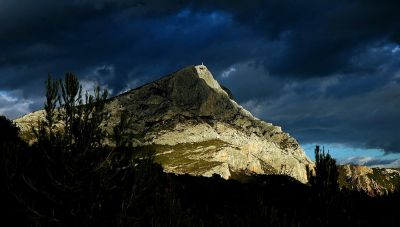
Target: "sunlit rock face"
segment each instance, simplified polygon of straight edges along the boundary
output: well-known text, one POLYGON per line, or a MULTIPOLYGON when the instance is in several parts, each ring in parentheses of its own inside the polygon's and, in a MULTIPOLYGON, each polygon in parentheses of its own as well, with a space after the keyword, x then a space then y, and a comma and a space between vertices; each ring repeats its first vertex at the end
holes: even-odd
POLYGON ((339 184, 342 188, 346 188, 350 190, 362 191, 366 193, 371 196, 375 196, 386 195, 394 192, 400 189, 400 171, 395 169, 374 168, 370 168, 365 166, 351 165, 343 165, 339 167, 339 184))
MULTIPOLYGON (((165 171, 180 174, 187 173, 193 175, 211 176, 217 174, 227 179, 235 172, 239 172, 263 174, 284 174, 292 176, 302 182, 307 182, 306 165, 312 164, 296 140, 281 130, 281 128, 255 118, 252 114, 236 103, 213 77, 209 70, 204 65, 187 67, 160 79, 110 99, 106 106, 106 110, 109 114, 110 118, 105 126, 111 134, 113 127, 119 120, 121 114, 126 112, 133 121, 132 130, 132 141, 137 146, 149 146, 156 151, 156 160, 163 165, 165 171)), ((33 116, 37 117, 41 114, 33 113, 15 121, 22 128, 26 128, 33 116)))

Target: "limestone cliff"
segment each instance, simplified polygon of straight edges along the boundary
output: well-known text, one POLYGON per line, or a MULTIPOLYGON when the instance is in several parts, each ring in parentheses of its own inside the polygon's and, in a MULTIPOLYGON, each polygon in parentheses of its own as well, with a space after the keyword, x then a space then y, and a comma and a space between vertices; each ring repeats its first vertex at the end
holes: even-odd
MULTIPOLYGON (((166 171, 180 174, 187 173, 194 175, 210 176, 215 173, 225 178, 229 178, 233 172, 242 172, 264 174, 287 174, 303 182, 307 181, 305 166, 311 163, 296 140, 281 130, 281 128, 255 118, 252 114, 236 103, 227 92, 218 83, 206 67, 202 65, 187 67, 153 82, 112 98, 108 100, 106 108, 110 118, 105 125, 110 132, 122 113, 127 113, 133 121, 132 130, 133 135, 132 140, 136 146, 150 146, 156 150, 156 160, 161 163, 166 171)), ((25 131, 44 115, 41 110, 16 120, 17 124, 25 131)))
POLYGON ((386 195, 400 189, 400 171, 395 169, 375 168, 370 168, 365 166, 351 165, 344 165, 339 167, 339 185, 344 188, 351 190, 362 191, 366 193, 371 196, 386 195))

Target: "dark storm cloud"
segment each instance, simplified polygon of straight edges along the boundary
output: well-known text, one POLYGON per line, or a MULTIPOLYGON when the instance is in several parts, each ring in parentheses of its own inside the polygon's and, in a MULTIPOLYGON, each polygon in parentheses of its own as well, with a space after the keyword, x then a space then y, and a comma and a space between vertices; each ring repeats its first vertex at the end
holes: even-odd
MULTIPOLYGON (((95 68, 104 65, 113 65, 119 80, 110 79, 107 83, 116 90, 122 89, 121 85, 143 76, 159 76, 190 64, 199 64, 203 59, 214 63, 221 58, 230 63, 250 56, 245 52, 256 47, 247 44, 248 34, 244 29, 230 27, 229 15, 210 12, 203 13, 174 11, 170 13, 152 10, 157 13, 154 17, 150 17, 146 14, 138 16, 131 10, 127 10, 117 13, 103 13, 101 17, 94 17, 80 18, 79 24, 70 25, 66 22, 61 22, 58 29, 49 26, 45 32, 35 32, 27 41, 17 41, 11 35, 7 35, 16 47, 12 48, 5 46, 1 63, 4 74, 16 80, 7 80, 0 82, 0 86, 12 88, 16 86, 22 78, 30 77, 33 83, 37 78, 44 79, 43 72, 51 72, 58 75, 66 71, 83 72, 90 73, 87 68, 95 68), (242 45, 242 49, 234 49, 230 47, 242 45), (193 52, 184 59, 180 56, 193 52), (220 41, 224 40, 223 46, 220 41)), ((132 9, 142 12, 142 6, 134 5, 132 9)), ((31 27, 43 26, 33 23, 31 27)))
POLYGON ((225 1, 219 4, 210 4, 210 8, 218 5, 223 9, 233 12, 234 18, 237 22, 249 26, 266 37, 273 40, 279 39, 286 41, 287 51, 282 56, 274 60, 266 59, 265 63, 269 72, 280 75, 308 77, 313 76, 326 76, 333 73, 353 72, 363 70, 374 70, 367 66, 354 64, 351 59, 371 43, 382 40, 399 43, 400 25, 400 15, 397 11, 400 7, 400 2, 395 0, 381 1, 366 0, 352 1, 290 1, 273 0, 269 1, 256 1, 247 1, 245 6, 237 1, 225 1))
POLYGON ((60 78, 67 71, 76 72, 88 90, 97 83, 109 89, 115 94, 150 81, 187 65, 205 63, 220 82, 230 88, 238 101, 253 111, 257 116, 281 125, 303 143, 320 142, 336 142, 358 147, 382 148, 387 152, 400 152, 398 116, 400 116, 399 104, 400 62, 400 15, 396 11, 400 6, 399 1, 311 1, 256 1, 196 1, 180 0, 168 1, 76 0, 72 1, 28 0, 0 0, 0 113, 15 117, 40 107, 43 101, 43 84, 48 72, 60 78))
MULTIPOLYGON (((380 64, 377 70, 370 74, 366 73, 356 74, 338 74, 327 77, 291 80, 276 88, 276 83, 264 83, 266 90, 272 89, 275 96, 263 98, 259 96, 243 102, 244 106, 250 109, 258 116, 282 126, 303 143, 340 143, 355 147, 372 148, 379 148, 388 153, 400 151, 399 133, 400 123, 399 119, 400 113, 398 106, 400 106, 400 57, 400 52, 392 53, 392 49, 381 47, 380 51, 375 50, 374 54, 378 55, 385 60, 386 64, 380 64), (387 52, 391 53, 390 57, 387 52)), ((231 76, 231 80, 236 80, 234 72, 231 76)), ((369 54, 365 54, 364 58, 369 58, 369 54)))
MULTIPOLYGON (((399 1, 337 1, 333 3, 328 3, 321 1, 280 1, 276 0, 266 1, 249 1, 244 4, 240 1, 120 1, 116 0, 88 1, 50 1, 46 0, 32 1, 27 0, 17 1, 5 0, 2 4, 3 11, 0 15, 1 39, 2 43, 11 45, 8 49, 3 45, 4 50, 11 49, 20 53, 30 49, 39 48, 44 58, 51 56, 52 51, 59 52, 46 42, 56 39, 61 35, 68 35, 59 31, 72 32, 78 32, 76 37, 67 37, 71 39, 76 38, 75 42, 80 42, 80 24, 95 18, 106 18, 105 32, 114 32, 112 28, 107 28, 107 24, 113 26, 113 22, 120 26, 124 17, 140 16, 150 18, 160 18, 178 13, 185 8, 200 11, 212 12, 217 10, 229 13, 237 24, 241 24, 248 27, 269 40, 283 40, 286 45, 286 50, 272 59, 268 57, 270 52, 258 57, 265 63, 267 70, 273 74, 309 77, 310 76, 325 76, 333 73, 344 72, 352 72, 360 70, 374 70, 367 66, 354 64, 351 59, 372 42, 383 40, 397 42, 400 30, 399 23, 400 17, 396 10, 400 5, 399 1), (109 16, 114 13, 114 17, 109 16)), ((1 58, 4 63, 26 62, 29 53, 9 57, 6 50, 1 58)))

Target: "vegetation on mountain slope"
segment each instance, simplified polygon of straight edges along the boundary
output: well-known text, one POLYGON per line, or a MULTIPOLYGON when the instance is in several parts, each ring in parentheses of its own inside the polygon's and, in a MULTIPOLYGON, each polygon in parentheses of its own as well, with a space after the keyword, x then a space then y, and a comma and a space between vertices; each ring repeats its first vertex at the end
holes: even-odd
MULTIPOLYGON (((235 172, 245 171, 257 174, 280 173, 289 175, 305 183, 307 179, 305 165, 313 165, 296 140, 278 126, 257 119, 249 112, 232 100, 226 89, 223 89, 213 77, 210 71, 203 65, 198 66, 189 66, 157 80, 109 99, 105 102, 104 110, 108 119, 101 125, 108 136, 105 142, 112 145, 113 141, 112 136, 121 116, 129 116, 130 122, 128 129, 130 136, 130 143, 135 146, 151 146, 162 149, 168 145, 171 152, 168 156, 180 156, 182 144, 189 149, 196 148, 191 145, 221 141, 213 150, 211 145, 201 154, 194 150, 185 150, 186 154, 197 153, 197 155, 191 155, 190 159, 194 162, 201 163, 211 163, 211 165, 201 165, 202 171, 189 172, 183 170, 197 170, 192 167, 192 162, 185 166, 188 162, 177 163, 180 159, 170 162, 161 155, 159 160, 164 169, 172 173, 180 173, 185 172, 196 176, 200 175, 209 176, 215 173, 227 179, 235 172)), ((32 126, 45 117, 45 111, 38 111, 15 120, 22 132, 24 138, 33 141, 29 134, 32 126)))
MULTIPOLYGON (((156 158, 168 158, 161 155, 151 156, 153 147, 134 148, 126 139, 130 132, 126 130, 130 120, 122 117, 113 131, 113 139, 116 146, 108 146, 101 142, 105 139, 105 132, 97 126, 108 118, 102 114, 102 103, 107 95, 98 88, 93 96, 83 96, 77 79, 69 73, 63 82, 48 81, 45 120, 39 123, 40 127, 35 129, 36 141, 29 145, 18 137, 18 127, 4 117, 0 117, 0 200, 2 224, 12 223, 13 226, 398 226, 397 207, 400 201, 400 195, 395 193, 372 198, 364 193, 335 188, 335 164, 333 159, 323 154, 317 162, 310 185, 300 183, 296 179, 283 175, 254 175, 247 178, 246 183, 223 179, 217 175, 208 178, 164 173, 156 158), (63 131, 52 129, 57 118, 63 122, 63 131), (65 108, 65 111, 55 112, 56 103, 65 108)), ((205 144, 192 144, 196 150, 199 146, 211 147, 221 141, 215 141, 205 144)), ((183 158, 187 148, 185 144, 180 149, 183 153, 171 160, 183 158)), ((158 149, 167 153, 171 147, 165 146, 158 149)))

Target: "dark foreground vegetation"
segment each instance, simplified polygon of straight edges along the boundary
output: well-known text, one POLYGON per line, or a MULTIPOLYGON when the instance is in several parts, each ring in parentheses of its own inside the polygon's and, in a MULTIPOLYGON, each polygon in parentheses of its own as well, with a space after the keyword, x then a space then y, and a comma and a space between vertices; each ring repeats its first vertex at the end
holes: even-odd
POLYGON ((107 115, 103 111, 107 93, 97 88, 92 95, 83 94, 79 83, 73 75, 67 74, 64 81, 47 80, 47 100, 45 104, 46 118, 33 131, 37 140, 32 144, 28 144, 19 138, 19 130, 13 123, 4 117, 0 117, 0 186, 1 226, 398 226, 398 219, 400 196, 396 194, 373 198, 361 193, 340 190, 337 184, 337 170, 335 160, 318 148, 316 150, 316 167, 308 170, 310 185, 304 185, 289 177, 283 176, 254 176, 247 178, 246 184, 233 180, 224 180, 217 176, 209 178, 188 176, 177 176, 163 172, 161 167, 152 160, 152 151, 133 147, 129 142, 129 118, 122 116, 119 124, 115 126, 113 132, 106 132, 99 126, 107 120, 107 115), (62 107, 63 111, 57 111, 57 106, 62 107), (105 142, 111 136, 113 141, 105 142))

